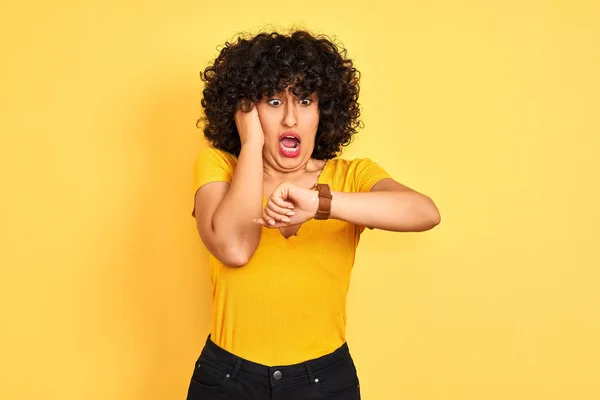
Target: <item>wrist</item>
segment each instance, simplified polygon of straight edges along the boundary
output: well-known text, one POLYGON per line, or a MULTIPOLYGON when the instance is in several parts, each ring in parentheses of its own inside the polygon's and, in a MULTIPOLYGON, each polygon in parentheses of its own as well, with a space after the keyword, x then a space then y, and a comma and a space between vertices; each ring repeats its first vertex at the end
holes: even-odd
POLYGON ((264 141, 258 140, 249 140, 251 141, 246 141, 241 143, 242 148, 256 149, 260 149, 262 151, 263 146, 264 148, 264 141))
POLYGON ((330 214, 329 219, 344 220, 340 212, 340 207, 344 208, 344 201, 346 197, 349 193, 345 192, 332 192, 332 196, 330 214))
POLYGON ((318 198, 317 210, 314 218, 317 220, 326 220, 331 218, 331 209, 333 196, 328 184, 316 184, 314 188, 317 192, 317 200, 318 198))

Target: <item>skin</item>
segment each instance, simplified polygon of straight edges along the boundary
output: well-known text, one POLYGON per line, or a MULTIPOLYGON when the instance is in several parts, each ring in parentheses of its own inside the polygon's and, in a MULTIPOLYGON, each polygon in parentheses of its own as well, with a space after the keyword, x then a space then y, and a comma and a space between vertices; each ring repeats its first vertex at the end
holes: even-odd
MULTIPOLYGON (((202 239, 211 254, 230 267, 242 267, 248 263, 258 245, 262 227, 278 229, 285 238, 294 235, 301 225, 314 217, 318 207, 318 193, 311 189, 325 165, 324 161, 311 159, 319 120, 318 99, 315 93, 307 99, 299 99, 287 90, 270 98, 264 97, 248 112, 237 111, 234 117, 242 145, 231 183, 215 182, 204 185, 197 191, 195 202, 197 228, 202 239), (285 157, 279 152, 279 135, 290 131, 296 132, 301 138, 301 154, 294 158, 285 157), (262 197, 267 197, 267 204, 263 209, 262 197)), ((440 216, 437 208, 430 198, 392 179, 384 179, 376 184, 369 193, 358 193, 332 192, 331 218, 369 227, 393 231, 425 231, 439 224, 440 216)))
MULTIPOLYGON (((263 97, 256 107, 264 134, 263 163, 263 185, 265 197, 269 198, 268 205, 268 210, 279 210, 278 220, 282 222, 278 227, 284 236, 288 237, 296 233, 301 224, 291 224, 290 217, 300 218, 308 220, 309 216, 303 208, 295 208, 293 202, 279 201, 277 206, 272 200, 277 199, 271 195, 279 187, 286 188, 281 183, 286 182, 298 188, 311 188, 325 165, 325 161, 312 159, 311 155, 313 152, 319 120, 318 97, 314 92, 310 97, 301 99, 293 95, 290 91, 286 91, 270 97, 263 97), (286 157, 280 153, 280 136, 291 131, 297 133, 301 139, 299 156, 292 158, 286 157)), ((318 207, 318 196, 316 199, 318 207)))
MULTIPOLYGON (((309 158, 313 150, 319 120, 317 95, 313 94, 309 99, 300 99, 287 92, 270 98, 263 98, 257 106, 258 112, 265 137, 265 144, 263 152, 264 164, 264 183, 266 191, 271 193, 261 218, 254 219, 256 223, 267 227, 280 229, 286 237, 298 230, 300 225, 313 218, 317 211, 319 202, 317 192, 311 189, 325 163, 309 158), (299 133, 302 139, 300 157, 288 158, 279 153, 279 136, 290 130, 299 133), (269 190, 275 185, 274 190, 269 190)), ((436 206, 430 198, 391 179, 384 179, 376 184, 370 193, 352 193, 332 192, 333 199, 331 213, 331 218, 376 228, 394 231, 421 231, 433 228, 439 223, 440 217, 436 206)))
POLYGON ((264 142, 263 155, 265 180, 269 183, 286 180, 297 181, 309 170, 313 170, 323 166, 324 162, 312 159, 311 155, 314 149, 316 134, 319 122, 318 96, 313 93, 309 98, 301 99, 286 90, 285 92, 271 97, 263 97, 256 105, 264 136, 264 142), (294 158, 285 157, 280 152, 280 135, 290 131, 300 134, 301 142, 301 154, 294 158))

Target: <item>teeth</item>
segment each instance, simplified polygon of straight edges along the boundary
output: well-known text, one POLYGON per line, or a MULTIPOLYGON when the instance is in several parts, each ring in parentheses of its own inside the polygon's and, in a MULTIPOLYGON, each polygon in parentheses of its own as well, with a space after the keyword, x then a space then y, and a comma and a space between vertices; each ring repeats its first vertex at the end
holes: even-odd
POLYGON ((294 153, 298 148, 298 146, 297 146, 293 148, 289 148, 285 146, 281 143, 280 144, 280 148, 286 152, 290 153, 294 153))

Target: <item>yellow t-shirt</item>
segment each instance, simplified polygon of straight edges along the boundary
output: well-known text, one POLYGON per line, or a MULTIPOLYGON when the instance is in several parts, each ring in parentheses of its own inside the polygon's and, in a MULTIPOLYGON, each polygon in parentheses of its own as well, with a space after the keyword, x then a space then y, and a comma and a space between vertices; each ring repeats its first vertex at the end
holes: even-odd
MULTIPOLYGON (((243 358, 270 366, 294 364, 331 353, 346 341, 346 298, 357 245, 364 227, 338 220, 313 220, 303 223, 295 236, 285 239, 278 230, 263 227, 259 244, 249 263, 242 268, 229 268, 210 254, 210 271, 213 293, 213 304, 211 340, 224 349, 243 358)), ((327 161, 317 183, 328 183, 332 191, 347 192, 368 192, 379 180, 390 177, 386 171, 369 159, 332 159, 327 161)), ((238 159, 229 153, 208 147, 201 152, 196 160, 194 174, 194 193, 205 184, 217 181, 230 182, 238 159)))

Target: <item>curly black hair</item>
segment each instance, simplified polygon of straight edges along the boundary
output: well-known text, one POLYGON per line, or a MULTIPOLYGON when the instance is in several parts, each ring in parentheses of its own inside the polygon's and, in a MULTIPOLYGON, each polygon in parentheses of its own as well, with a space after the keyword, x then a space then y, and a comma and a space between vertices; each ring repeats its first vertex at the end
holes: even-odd
POLYGON ((323 160, 334 158, 351 142, 353 136, 361 125, 358 99, 360 73, 346 56, 346 49, 335 44, 325 35, 313 35, 305 30, 297 30, 288 35, 275 32, 258 34, 249 38, 240 36, 232 43, 226 42, 217 58, 200 75, 205 85, 201 102, 205 116, 199 119, 196 125, 204 124, 204 134, 212 146, 238 156, 241 149, 241 143, 234 119, 234 115, 239 106, 246 112, 264 96, 272 96, 289 88, 294 95, 304 98, 314 92, 318 94, 319 122, 312 158, 323 160))

